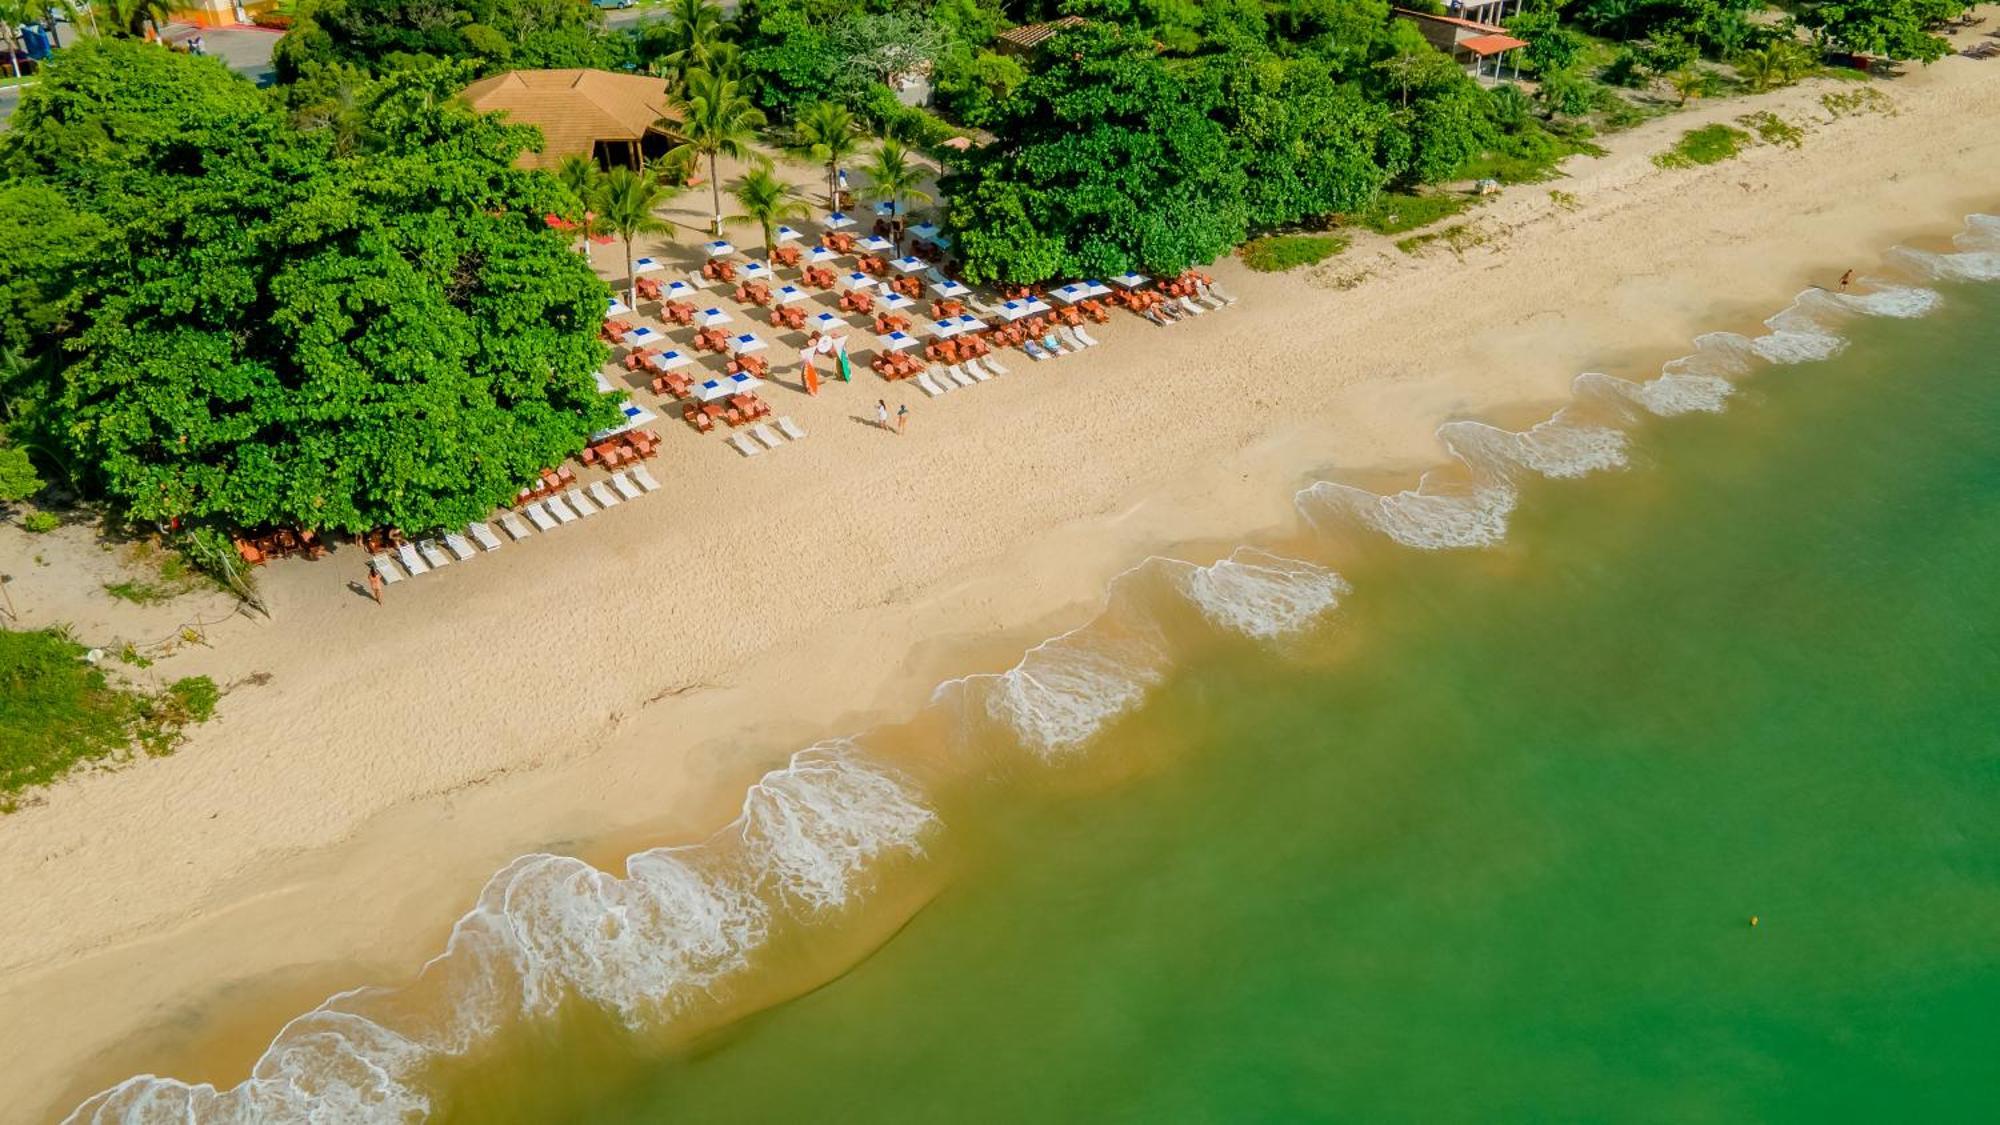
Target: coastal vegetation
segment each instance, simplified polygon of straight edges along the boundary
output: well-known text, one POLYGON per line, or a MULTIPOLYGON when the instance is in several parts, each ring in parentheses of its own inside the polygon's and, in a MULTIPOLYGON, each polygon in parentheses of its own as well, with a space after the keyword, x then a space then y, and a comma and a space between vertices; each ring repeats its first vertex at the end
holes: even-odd
POLYGON ((1686 168, 1717 163, 1734 157, 1753 142, 1752 134, 1725 124, 1718 123, 1685 132, 1672 147, 1653 158, 1655 164, 1663 168, 1686 168))
POLYGON ((138 750, 155 756, 172 752, 187 728, 211 718, 221 692, 208 676, 183 678, 157 690, 114 681, 83 646, 61 628, 30 631, 0 630, 0 812, 14 811, 24 790, 50 783, 82 764, 117 760, 138 750))
POLYGON ((1316 264, 1344 250, 1349 241, 1340 235, 1326 234, 1295 233, 1260 237, 1245 244, 1240 252, 1247 267, 1262 272, 1280 272, 1306 265, 1316 264))

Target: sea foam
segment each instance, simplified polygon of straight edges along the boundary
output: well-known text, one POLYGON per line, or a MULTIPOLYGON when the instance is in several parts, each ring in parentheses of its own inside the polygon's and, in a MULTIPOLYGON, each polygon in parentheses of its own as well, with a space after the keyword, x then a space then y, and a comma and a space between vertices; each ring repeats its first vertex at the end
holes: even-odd
POLYGON ((960 682, 984 690, 986 714, 1010 728, 1028 749, 1046 760, 1078 750, 1112 719, 1138 706, 1164 675, 1167 659, 1163 647, 1154 639, 1141 636, 1109 636, 1087 629, 1058 636, 1033 647, 1014 667, 999 675, 972 677, 960 682))
POLYGON ((1179 590, 1212 624, 1255 639, 1268 640, 1303 630, 1338 604, 1352 589, 1339 574, 1323 566, 1245 548, 1205 568, 1180 562, 1174 579, 1179 590))
POLYGON ((1442 425, 1437 433, 1454 455, 1476 469, 1498 474, 1509 474, 1522 470, 1553 479, 1571 479, 1626 466, 1628 435, 1614 428, 1571 421, 1566 410, 1524 431, 1511 431, 1468 419, 1442 425))
POLYGON ((778 912, 803 922, 852 901, 871 862, 894 853, 916 854, 936 818, 905 779, 863 756, 849 740, 809 747, 751 787, 738 819, 701 845, 646 850, 629 857, 622 879, 569 857, 539 854, 520 857, 492 877, 441 952, 406 989, 370 988, 343 993, 287 1024, 257 1062, 250 1078, 226 1090, 152 1075, 135 1076, 83 1102, 65 1121, 81 1125, 187 1125, 412 1121, 430 1110, 419 1079, 431 1061, 476 1047, 513 1016, 546 1017, 567 997, 593 1001, 634 1027, 657 1026, 750 965, 778 912))
POLYGON ((1384 496, 1344 484, 1320 481, 1300 492, 1294 500, 1308 519, 1320 525, 1350 521, 1383 534, 1402 545, 1425 550, 1467 549, 1488 546, 1504 540, 1510 515, 1518 499, 1516 491, 1503 481, 1490 480, 1452 491, 1431 491, 1425 486, 1384 496))

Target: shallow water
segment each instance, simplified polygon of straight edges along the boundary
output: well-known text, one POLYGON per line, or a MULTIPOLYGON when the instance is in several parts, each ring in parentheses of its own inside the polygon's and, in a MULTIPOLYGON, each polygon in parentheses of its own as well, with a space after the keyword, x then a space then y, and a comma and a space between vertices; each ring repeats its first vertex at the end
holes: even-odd
MULTIPOLYGON (((389 1062, 372 1111, 422 1104, 455 1121, 1972 1120, 2000 1101, 1989 1029, 2000 998, 2000 337, 2000 287, 1979 284, 1994 231, 1976 227, 1959 257, 1905 254, 1899 288, 1869 302, 1818 293, 1773 320, 1767 337, 1708 337, 1661 382, 1582 377, 1576 406, 1521 434, 1460 422, 1440 432, 1462 461, 1398 497, 1320 485, 1302 492, 1303 538, 1206 568, 1156 559, 1121 580, 1101 621, 1036 649, 1008 674, 951 683, 920 722, 811 753, 754 794, 744 821, 702 847, 643 854, 622 882, 556 860, 519 862, 493 884, 443 967, 403 994, 344 1002, 396 1037, 339 1056, 389 1062), (642 1035, 761 975, 792 973, 800 990, 828 975, 795 951, 866 929, 853 919, 922 897, 864 894, 884 862, 936 896, 868 958, 818 990, 687 1043, 642 1035), (402 1042, 463 1056, 441 1072, 397 1054, 402 1042), (465 1030, 500 1009, 529 1011, 495 1036, 465 1030)), ((346 1060, 306 1084, 348 1090, 346 1060)))

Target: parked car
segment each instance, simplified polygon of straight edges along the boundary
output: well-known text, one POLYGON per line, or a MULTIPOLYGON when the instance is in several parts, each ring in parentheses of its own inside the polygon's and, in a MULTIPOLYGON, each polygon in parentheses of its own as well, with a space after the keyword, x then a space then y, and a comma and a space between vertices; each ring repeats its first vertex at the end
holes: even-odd
POLYGON ((624 9, 634 7, 637 0, 591 0, 592 7, 600 9, 624 9))

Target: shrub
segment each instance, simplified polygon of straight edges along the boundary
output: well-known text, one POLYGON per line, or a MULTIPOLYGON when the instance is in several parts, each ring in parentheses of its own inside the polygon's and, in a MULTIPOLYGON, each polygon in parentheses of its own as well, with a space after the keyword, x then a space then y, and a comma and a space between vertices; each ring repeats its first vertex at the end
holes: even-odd
POLYGON ((1240 254, 1249 268, 1263 272, 1281 272, 1301 266, 1315 264, 1346 249, 1349 240, 1341 236, 1328 234, 1288 234, 1257 238, 1241 247, 1240 254))
POLYGON ((1471 205, 1472 197, 1453 194, 1421 194, 1383 193, 1369 208, 1350 217, 1351 221, 1379 234, 1392 235, 1420 228, 1457 213, 1471 205))
POLYGON ((220 697, 220 689, 210 677, 203 675, 179 679, 169 686, 167 694, 171 708, 178 712, 177 718, 180 723, 202 723, 212 717, 220 697))
POLYGON ((1802 144, 1804 136, 1803 130, 1768 111, 1760 111, 1737 118, 1739 123, 1747 126, 1765 143, 1797 148, 1802 144))
POLYGON ((55 530, 60 524, 60 519, 52 513, 44 511, 37 511, 26 516, 21 522, 24 530, 31 533, 40 534, 55 530))
POLYGON ((1726 125, 1717 124, 1685 132, 1672 148, 1655 156, 1652 161, 1661 168, 1686 168, 1717 163, 1735 156, 1752 143, 1751 133, 1726 125))

